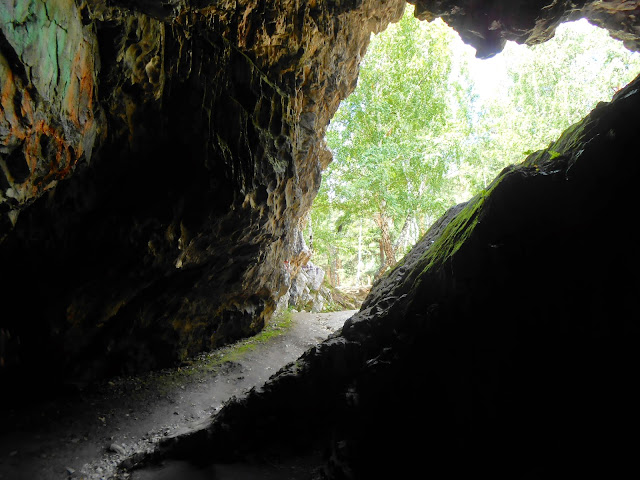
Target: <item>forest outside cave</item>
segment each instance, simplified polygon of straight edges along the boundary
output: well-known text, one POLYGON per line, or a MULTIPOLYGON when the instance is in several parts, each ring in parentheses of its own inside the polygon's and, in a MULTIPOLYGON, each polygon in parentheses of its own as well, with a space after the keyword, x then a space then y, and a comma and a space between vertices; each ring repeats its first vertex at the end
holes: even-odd
POLYGON ((306 224, 306 237, 313 251, 311 261, 325 270, 325 284, 331 287, 356 288, 369 286, 399 261, 447 209, 480 193, 505 166, 522 162, 532 152, 547 147, 567 128, 587 115, 599 102, 607 102, 640 71, 640 54, 628 50, 605 30, 582 20, 560 24, 553 39, 533 47, 508 42, 503 52, 489 59, 475 59, 475 49, 464 44, 457 33, 440 19, 424 23, 414 18, 412 5, 407 7, 401 20, 373 37, 361 65, 357 89, 343 102, 326 131, 326 141, 335 158, 323 174, 322 184, 306 224))

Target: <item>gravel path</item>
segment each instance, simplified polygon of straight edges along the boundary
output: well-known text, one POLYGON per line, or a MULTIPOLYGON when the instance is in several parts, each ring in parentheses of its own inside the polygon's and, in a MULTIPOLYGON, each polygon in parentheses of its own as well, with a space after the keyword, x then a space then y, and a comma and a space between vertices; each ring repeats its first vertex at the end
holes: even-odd
POLYGON ((0 412, 0 480, 54 480, 72 478, 95 480, 108 477, 117 463, 126 455, 149 448, 160 438, 199 423, 220 409, 225 401, 263 383, 283 366, 296 359, 305 351, 341 327, 355 311, 329 313, 293 313, 291 325, 263 341, 246 340, 207 355, 203 355, 189 366, 135 377, 117 378, 83 391, 71 393, 65 398, 37 401, 27 406, 0 412))

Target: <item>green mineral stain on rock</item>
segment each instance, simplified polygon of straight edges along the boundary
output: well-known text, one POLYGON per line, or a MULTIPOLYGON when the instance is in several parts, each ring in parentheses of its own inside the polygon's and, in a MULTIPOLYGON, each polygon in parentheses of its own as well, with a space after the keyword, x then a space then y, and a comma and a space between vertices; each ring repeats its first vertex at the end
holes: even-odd
MULTIPOLYGON (((42 97, 62 108, 61 101, 69 88, 74 70, 74 62, 79 54, 86 57, 88 53, 84 31, 77 8, 73 0, 6 0, 0 3, 0 25, 5 37, 27 69, 30 79, 42 97)), ((84 61, 90 61, 87 57, 84 61)))

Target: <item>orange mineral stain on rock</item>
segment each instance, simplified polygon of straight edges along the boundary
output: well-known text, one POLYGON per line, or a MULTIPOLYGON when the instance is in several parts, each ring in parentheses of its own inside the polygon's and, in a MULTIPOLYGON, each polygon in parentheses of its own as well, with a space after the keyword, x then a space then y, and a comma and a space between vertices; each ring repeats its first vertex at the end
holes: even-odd
POLYGON ((87 48, 84 44, 78 51, 73 59, 72 68, 72 77, 66 93, 65 102, 65 109, 74 125, 80 128, 84 126, 86 131, 87 127, 92 125, 94 116, 92 111, 93 107, 94 89, 95 82, 94 63, 88 54, 87 48))
MULTIPOLYGON (((43 24, 50 29, 58 29, 55 39, 74 43, 74 49, 60 46, 46 51, 54 52, 58 73, 58 80, 52 84, 42 80, 38 75, 46 74, 47 68, 40 68, 32 53, 42 50, 42 43, 51 37, 46 35, 34 35, 28 38, 30 45, 9 42, 9 48, 14 47, 14 56, 24 64, 24 70, 19 70, 0 54, 1 83, 0 88, 0 121, 4 127, 0 143, 11 153, 13 165, 23 165, 19 175, 3 163, 2 167, 9 184, 2 198, 11 198, 12 208, 21 209, 55 185, 57 180, 63 179, 71 175, 80 157, 88 155, 86 149, 92 149, 101 129, 96 123, 96 85, 97 73, 94 58, 97 43, 93 31, 82 24, 72 1, 62 7, 68 8, 74 14, 43 24), (72 54, 72 58, 63 58, 68 52, 72 54), (50 85, 54 90, 46 90, 50 85)), ((35 17, 29 17, 33 23, 39 19, 35 17)), ((56 15, 52 9, 48 15, 56 15)))

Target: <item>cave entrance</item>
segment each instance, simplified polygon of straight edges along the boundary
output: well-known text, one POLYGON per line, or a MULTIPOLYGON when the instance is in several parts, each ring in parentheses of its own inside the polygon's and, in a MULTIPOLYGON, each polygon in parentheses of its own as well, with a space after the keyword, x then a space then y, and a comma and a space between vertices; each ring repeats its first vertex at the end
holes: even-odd
POLYGON ((409 6, 400 21, 373 38, 361 66, 357 88, 340 106, 327 130, 326 139, 335 159, 326 171, 307 226, 307 238, 312 238, 313 262, 325 270, 327 287, 365 287, 399 261, 424 233, 448 208, 477 194, 507 165, 522 162, 529 153, 544 148, 569 126, 584 117, 600 101, 609 101, 614 93, 633 79, 640 69, 640 55, 629 51, 605 30, 591 25, 585 20, 560 25, 553 40, 530 47, 508 42, 502 53, 486 60, 475 59, 475 49, 464 44, 456 32, 440 20, 421 22, 413 17, 413 7, 409 6))

